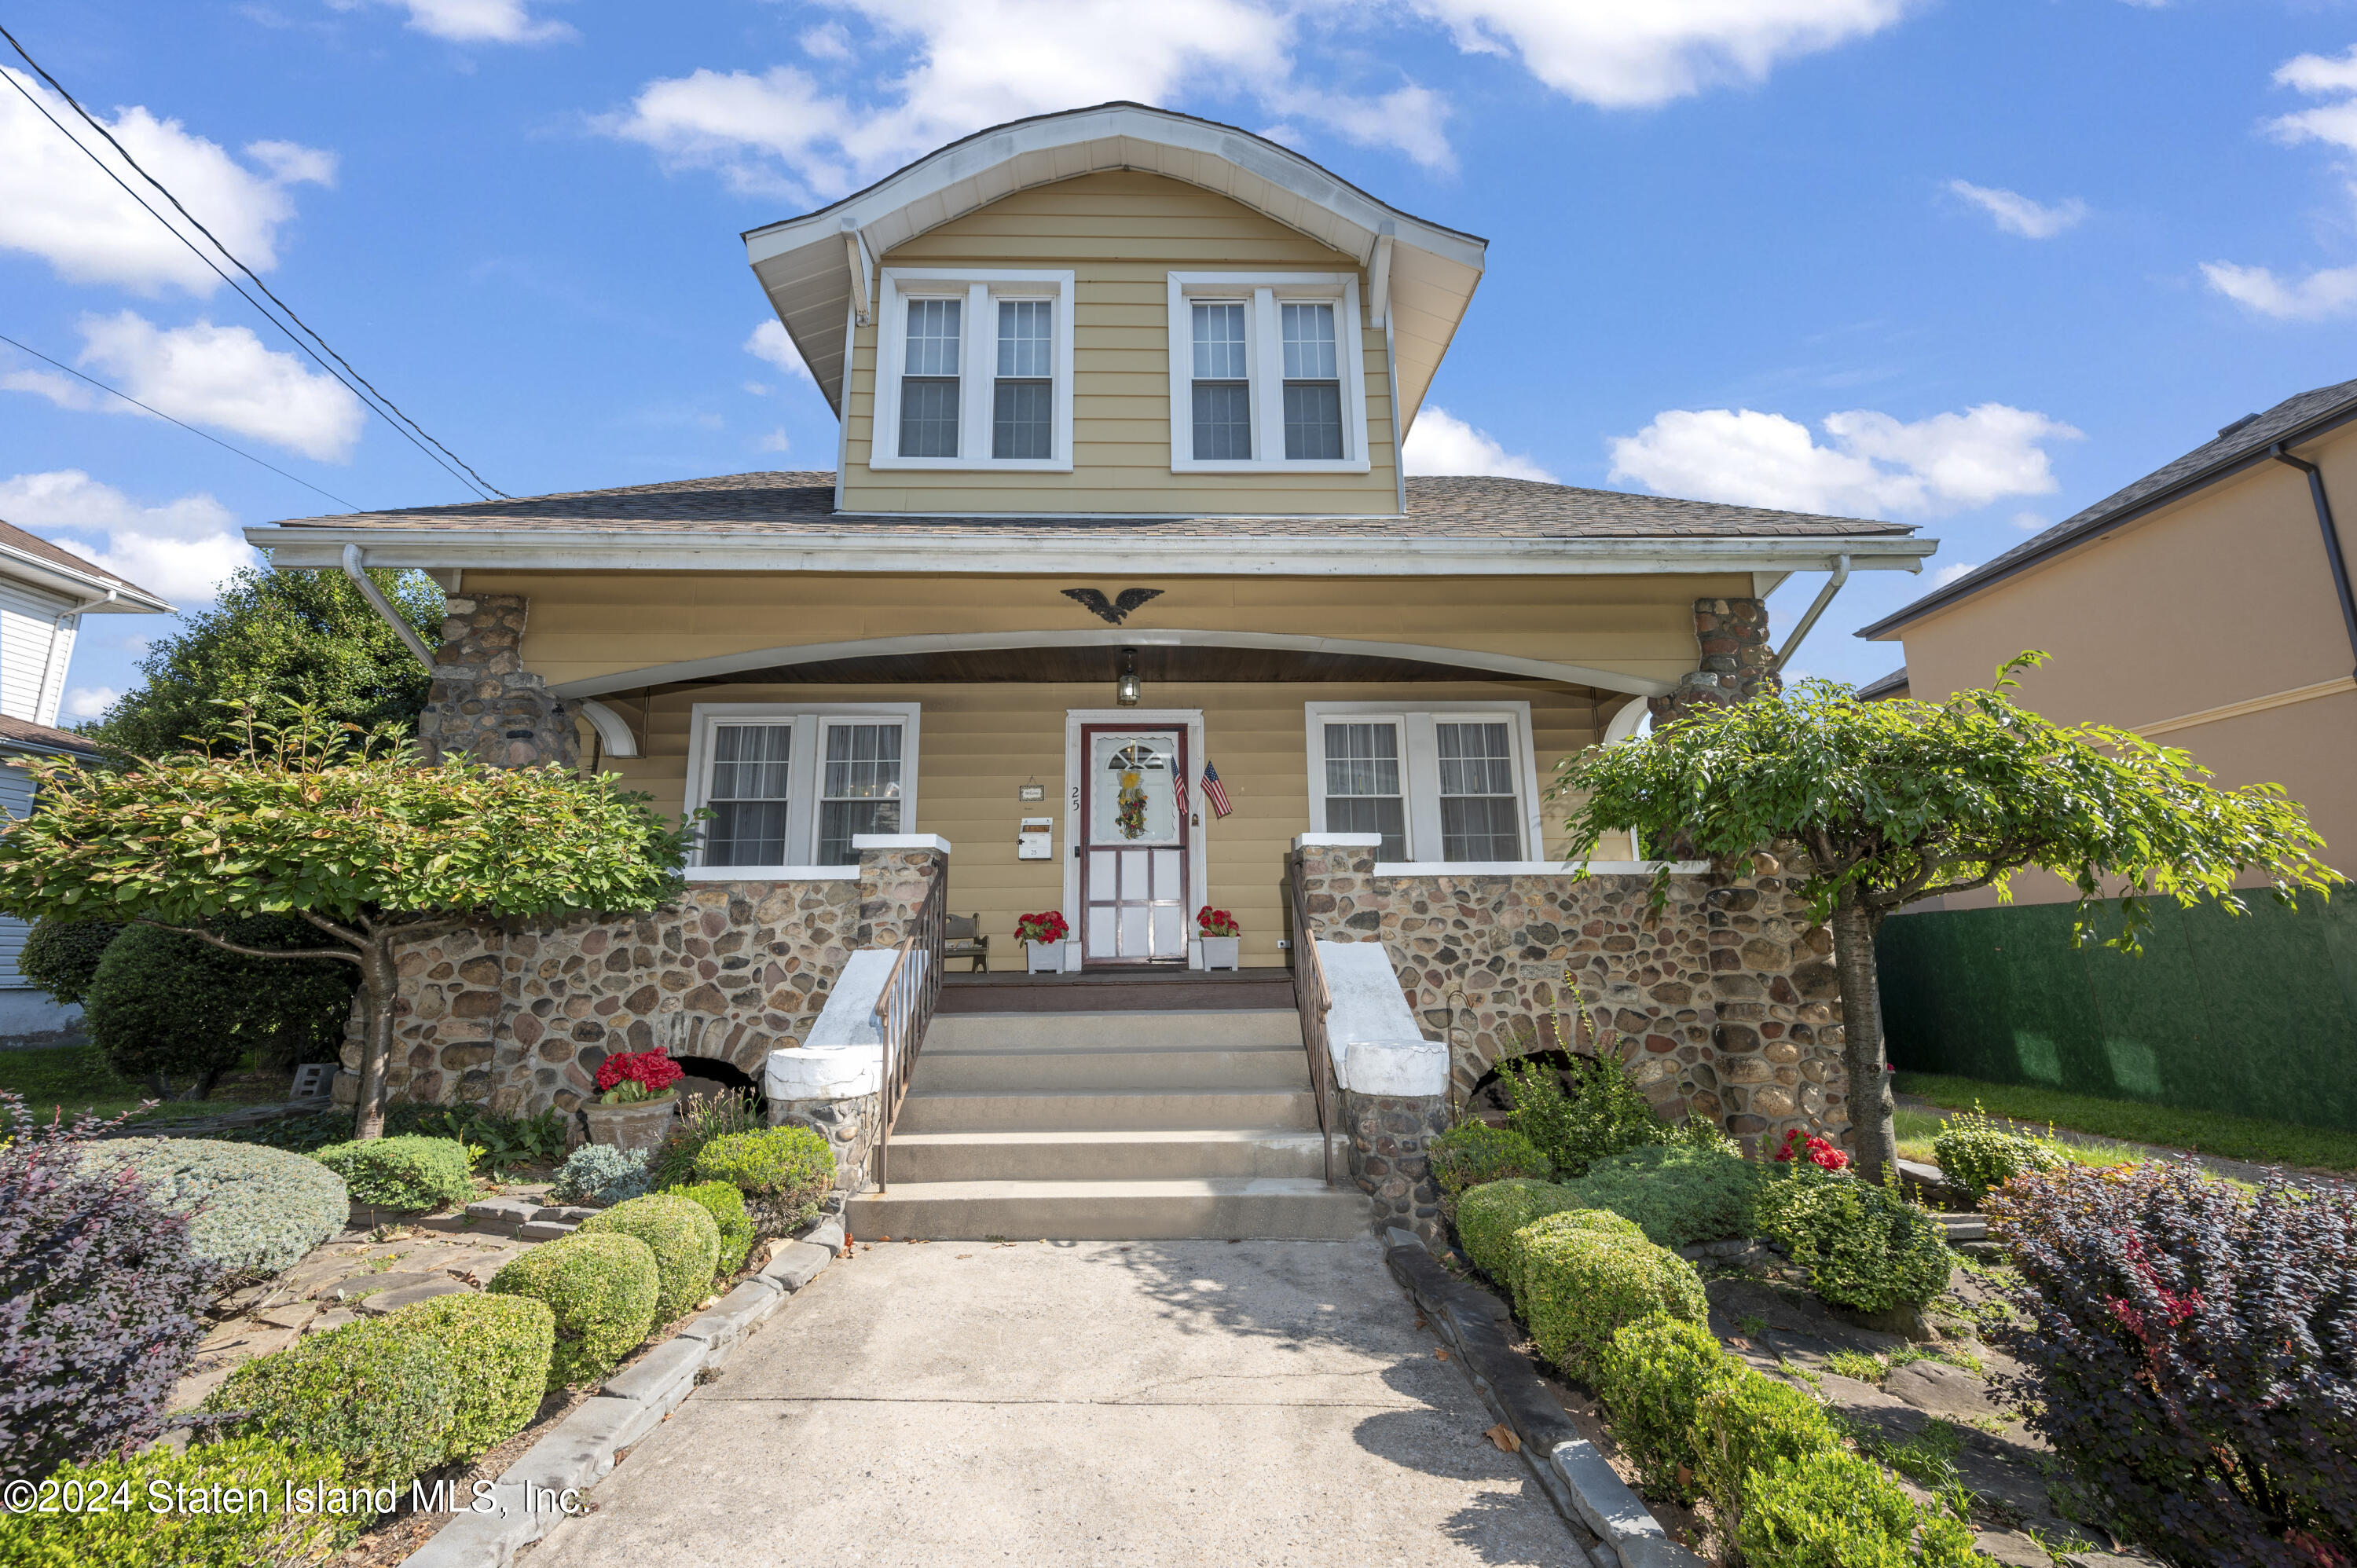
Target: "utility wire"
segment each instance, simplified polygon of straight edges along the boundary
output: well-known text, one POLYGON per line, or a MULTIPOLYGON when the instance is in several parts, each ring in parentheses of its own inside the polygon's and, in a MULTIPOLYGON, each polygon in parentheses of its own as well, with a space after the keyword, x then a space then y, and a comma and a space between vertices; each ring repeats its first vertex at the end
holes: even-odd
POLYGON ((321 495, 353 512, 361 510, 357 506, 253 455, 181 421, 73 368, 1 333, 0 341, 135 406, 145 412, 167 421, 321 495))
POLYGON ((66 130, 22 84, 10 78, 21 95, 209 266, 324 370, 359 394, 423 451, 428 444, 459 469, 479 489, 501 499, 509 499, 382 393, 212 233, 164 184, 142 166, 105 126, 94 118, 65 87, 33 58, 16 37, 0 25, 0 34, 33 70, 145 181, 155 188, 234 266, 349 375, 339 374, 232 279, 199 248, 118 176, 87 145, 66 130))

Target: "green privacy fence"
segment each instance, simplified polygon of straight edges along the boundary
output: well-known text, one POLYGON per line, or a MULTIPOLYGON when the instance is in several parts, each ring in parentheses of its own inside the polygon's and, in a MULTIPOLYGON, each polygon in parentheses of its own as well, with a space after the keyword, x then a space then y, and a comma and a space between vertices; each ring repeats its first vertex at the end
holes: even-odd
POLYGON ((1943 1073, 2357 1131, 2357 887, 2330 902, 2306 897, 2293 912, 2259 895, 2239 918, 2209 902, 2186 909, 2160 902, 2140 958, 2098 945, 2072 948, 2070 903, 1897 915, 1884 922, 1877 940, 1889 1057, 1900 1069, 1943 1073))

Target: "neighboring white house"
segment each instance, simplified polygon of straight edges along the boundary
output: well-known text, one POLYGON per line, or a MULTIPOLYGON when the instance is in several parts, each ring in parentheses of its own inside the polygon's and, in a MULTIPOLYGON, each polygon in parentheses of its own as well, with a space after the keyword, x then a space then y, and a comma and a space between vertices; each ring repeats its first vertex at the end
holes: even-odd
MULTIPOLYGON (((0 521, 0 804, 13 818, 27 814, 33 797, 33 780, 21 764, 27 757, 63 755, 95 756, 88 742, 55 727, 81 618, 86 613, 168 614, 174 607, 149 591, 18 528, 0 521)), ((60 1007, 27 986, 16 966, 27 928, 23 921, 0 915, 0 1037, 56 1031, 70 1023, 80 1009, 60 1007)))

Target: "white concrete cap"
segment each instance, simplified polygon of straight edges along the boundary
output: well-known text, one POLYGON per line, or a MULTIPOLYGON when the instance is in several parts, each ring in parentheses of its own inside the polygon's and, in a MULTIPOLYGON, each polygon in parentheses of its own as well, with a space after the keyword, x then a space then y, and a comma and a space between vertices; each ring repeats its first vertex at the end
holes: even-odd
POLYGON ((847 1099, 876 1093, 881 1087, 883 1047, 878 1044, 772 1050, 767 1060, 764 1077, 766 1093, 772 1099, 801 1100, 847 1099))
POLYGON ((877 850, 934 850, 945 854, 951 854, 951 843, 938 834, 854 834, 851 842, 854 851, 877 850))
POLYGON ((1409 1008, 1385 950, 1380 942, 1340 943, 1319 940, 1315 947, 1331 999, 1326 1030, 1338 1083, 1359 1093, 1390 1096, 1440 1096, 1448 1092, 1448 1054, 1446 1045, 1424 1038, 1409 1008))
POLYGON ((1383 834, 1369 832, 1305 832, 1296 835, 1292 844, 1296 850, 1315 847, 1379 848, 1383 842, 1383 834))

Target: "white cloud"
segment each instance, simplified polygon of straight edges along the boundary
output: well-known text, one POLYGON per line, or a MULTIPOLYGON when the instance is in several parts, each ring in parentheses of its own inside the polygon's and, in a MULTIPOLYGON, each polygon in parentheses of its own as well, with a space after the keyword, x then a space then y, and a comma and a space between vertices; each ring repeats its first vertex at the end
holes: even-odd
MULTIPOLYGON (((112 317, 85 317, 79 325, 85 343, 77 362, 97 368, 130 396, 178 419, 256 437, 320 460, 343 461, 359 439, 366 411, 356 396, 332 377, 307 370, 295 354, 270 350, 245 327, 220 328, 205 320, 167 331, 127 309, 112 317)), ((131 406, 49 371, 20 371, 0 375, 0 388, 36 392, 66 408, 136 413, 131 406)))
MULTIPOLYGON (((220 278, 13 90, 0 92, 0 247, 38 254, 70 282, 117 285, 150 295, 167 286, 207 296, 221 285, 220 278)), ((173 190, 239 258, 262 272, 277 264, 280 229, 296 215, 291 186, 333 182, 335 155, 282 141, 255 142, 244 151, 265 172, 257 172, 231 157, 222 147, 140 107, 128 107, 105 124, 140 163, 173 190)), ((77 120, 70 108, 31 78, 12 70, 6 72, 118 175, 181 222, 111 147, 77 120)))
POLYGON ((2080 432, 2040 413, 1987 403, 1960 413, 1944 413, 1908 424, 1869 410, 1835 413, 1823 422, 1829 444, 1819 445, 1805 425, 1784 416, 1749 410, 1666 411, 1636 435, 1611 440, 1613 478, 1633 480, 1658 492, 1716 501, 1840 515, 1935 515, 1976 508, 2006 497, 2051 492, 2058 488, 2041 442, 2079 437, 2080 432))
POLYGON ((782 454, 791 450, 791 442, 785 431, 780 427, 773 430, 760 438, 758 447, 764 451, 782 454))
MULTIPOLYGON (((808 368, 780 321, 771 317, 759 322, 741 345, 743 350, 803 381, 811 380, 808 368)), ((759 391, 765 394, 770 389, 761 385, 759 391)), ((756 383, 748 383, 748 389, 751 391, 756 383)))
POLYGON ((1984 209, 2002 231, 2034 241, 2050 238, 2081 222, 2086 213, 2085 202, 2075 197, 2047 205, 2007 189, 1978 186, 1959 178, 1948 182, 1949 191, 1984 209))
POLYGON ((2201 270, 2212 289, 2258 314, 2279 319, 2319 320, 2347 315, 2357 306, 2357 266, 2320 269, 2297 280, 2283 279, 2270 268, 2220 262, 2201 263, 2201 270))
POLYGON ((74 687, 68 690, 63 705, 66 717, 76 720, 90 720, 101 717, 118 700, 120 693, 112 688, 101 686, 96 688, 74 687))
MULTIPOLYGON (((442 39, 461 43, 538 43, 577 37, 574 28, 562 22, 533 16, 527 0, 377 0, 381 4, 396 5, 408 11, 407 27, 442 39)), ((356 9, 362 0, 330 0, 337 9, 356 9)))
POLYGON ((1435 405, 1427 405, 1417 414, 1403 449, 1406 472, 1412 475, 1489 475, 1555 483, 1555 477, 1525 456, 1511 454, 1485 433, 1435 405))
POLYGON ((1833 48, 1884 30, 1904 16, 1909 0, 1416 0, 1416 9, 1449 24, 1461 49, 1518 54, 1528 70, 1548 86, 1584 102, 1605 108, 1648 108, 1722 85, 1760 81, 1783 59, 1833 48))
POLYGON ((800 36, 799 43, 804 53, 815 59, 847 60, 853 57, 848 33, 839 23, 828 23, 806 31, 800 36))
POLYGON ((2331 92, 2357 93, 2357 47, 2353 47, 2348 55, 2336 59, 2310 54, 2298 56, 2279 68, 2272 76, 2275 82, 2304 92, 2319 95, 2331 92))
POLYGON ((2049 520, 2035 511, 2022 510, 2013 514, 2009 521, 2012 526, 2026 532, 2035 532, 2049 527, 2049 520))
POLYGON ((1929 586, 1933 589, 1943 588, 1978 569, 1979 563, 1954 563, 1938 569, 1932 578, 1929 586))
POLYGON ((260 559, 235 531, 235 517, 210 494, 189 494, 158 507, 144 507, 124 492, 75 468, 15 476, 0 482, 0 517, 43 536, 141 586, 183 607, 212 599, 221 580, 239 567, 254 564, 260 559))

